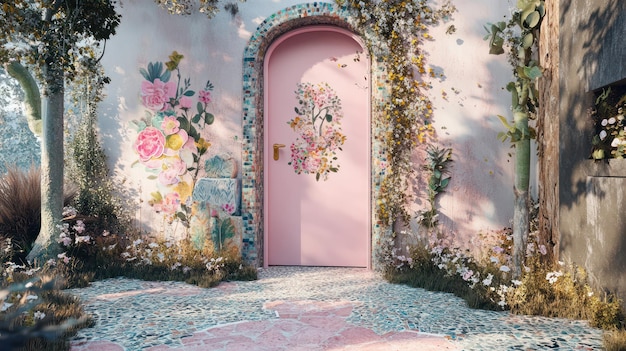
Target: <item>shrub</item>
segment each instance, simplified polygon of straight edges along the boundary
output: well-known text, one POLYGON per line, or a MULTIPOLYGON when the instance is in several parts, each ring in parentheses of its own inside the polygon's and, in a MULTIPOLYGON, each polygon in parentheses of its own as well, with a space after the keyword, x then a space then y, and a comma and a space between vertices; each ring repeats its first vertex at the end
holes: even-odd
MULTIPOLYGON (((26 257, 39 233, 41 222, 41 209, 40 172, 39 168, 33 166, 27 171, 20 170, 17 166, 8 166, 6 174, 0 178, 0 240, 10 239, 14 249, 14 256, 8 259, 14 262, 24 262, 26 257)), ((75 195, 75 190, 70 187, 65 190, 64 203, 68 204, 75 195)))
POLYGON ((589 286, 586 272, 578 266, 565 267, 561 261, 556 265, 545 263, 546 248, 537 244, 533 233, 527 248, 526 265, 519 280, 513 279, 509 269, 511 241, 509 231, 503 231, 498 245, 488 249, 486 258, 476 259, 457 250, 437 245, 428 245, 410 249, 410 257, 398 256, 392 250, 393 264, 387 267, 385 276, 390 282, 402 283, 431 290, 450 292, 466 300, 470 308, 509 309, 512 313, 574 319, 587 319, 591 326, 610 331, 605 338, 606 348, 612 350, 626 350, 625 318, 621 300, 613 294, 598 294, 589 286))
MULTIPOLYGON (((224 280, 253 280, 257 278, 256 269, 242 261, 238 248, 230 245, 221 251, 215 251, 208 241, 202 250, 195 249, 191 241, 187 239, 179 241, 146 238, 137 233, 132 233, 128 235, 112 233, 100 229, 93 223, 85 222, 79 215, 69 216, 67 222, 63 224, 61 236, 58 241, 64 251, 59 258, 56 269, 66 277, 69 287, 81 287, 87 285, 89 281, 121 276, 145 280, 165 281, 170 280, 183 281, 203 287, 212 287, 224 280)), ((66 212, 71 213, 72 209, 66 207, 66 212)))
POLYGON ((0 313, 0 341, 2 349, 31 351, 40 350, 69 350, 69 338, 82 328, 93 325, 92 319, 85 314, 81 307, 77 298, 63 293, 59 291, 61 284, 50 275, 46 273, 42 273, 41 277, 33 277, 34 273, 40 269, 26 269, 15 265, 8 264, 3 272, 2 288, 0 292, 0 299, 2 306, 0 313), (10 279, 14 283, 7 283, 10 279))

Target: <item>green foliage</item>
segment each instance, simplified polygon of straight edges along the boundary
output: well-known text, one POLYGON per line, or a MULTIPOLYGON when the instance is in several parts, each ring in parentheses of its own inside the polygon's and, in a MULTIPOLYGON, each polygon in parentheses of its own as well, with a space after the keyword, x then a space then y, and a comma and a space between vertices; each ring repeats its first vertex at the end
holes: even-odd
POLYGON ((428 198, 431 209, 420 212, 418 216, 418 221, 423 225, 427 227, 432 228, 436 226, 438 222, 437 218, 436 197, 447 188, 451 177, 447 177, 449 164, 452 160, 452 148, 442 148, 438 146, 430 145, 427 150, 427 154, 426 163, 423 167, 430 175, 428 186, 428 198))
MULTIPOLYGON (((9 166, 5 175, 0 178, 0 240, 9 239, 13 247, 12 256, 6 258, 10 261, 17 262, 25 262, 25 258, 39 234, 41 224, 41 194, 40 187, 41 177, 39 168, 33 166, 27 171, 22 170, 15 166, 9 166)), ((72 187, 66 187, 64 201, 67 205, 73 199, 76 193, 72 187)))
MULTIPOLYGON (((219 5, 219 0, 154 0, 160 7, 166 10, 171 14, 180 15, 190 15, 196 11, 205 14, 209 19, 219 12, 218 3, 219 5)), ((233 17, 240 11, 237 3, 235 1, 224 4, 223 9, 229 13, 233 17)), ((244 2, 246 0, 239 0, 240 2, 244 2)))
MULTIPOLYGON (((17 0, 9 2, 4 2, 0 10, 0 62, 4 63, 13 60, 23 61, 36 68, 44 68, 49 62, 53 72, 66 72, 69 78, 73 79, 76 72, 76 62, 85 57, 93 56, 93 48, 99 46, 98 41, 109 39, 113 35, 122 18, 115 10, 116 0, 92 1, 57 0, 47 6, 41 6, 39 1, 31 0, 17 0), (96 41, 88 43, 94 46, 86 45, 87 39, 96 41)), ((49 83, 50 79, 41 79, 42 82, 49 83)), ((53 77, 62 81, 63 77, 53 77)))
POLYGON ((106 155, 97 132, 97 106, 104 96, 103 91, 105 83, 109 79, 104 76, 103 68, 97 61, 86 61, 83 68, 90 71, 91 75, 83 76, 75 81, 71 93, 73 107, 68 115, 68 124, 75 129, 70 135, 67 147, 68 153, 66 158, 67 172, 67 178, 72 180, 77 188, 77 196, 72 204, 81 215, 93 217, 101 228, 116 231, 123 231, 128 224, 129 220, 124 214, 124 209, 119 200, 115 198, 115 183, 110 179, 106 155))
POLYGON ((33 276, 33 269, 26 271, 15 270, 15 266, 3 265, 2 289, 0 291, 0 301, 2 301, 4 311, 0 312, 0 342, 3 349, 24 351, 33 350, 69 350, 69 340, 80 329, 92 325, 93 321, 83 311, 77 298, 63 293, 59 290, 61 285, 49 275, 33 276))

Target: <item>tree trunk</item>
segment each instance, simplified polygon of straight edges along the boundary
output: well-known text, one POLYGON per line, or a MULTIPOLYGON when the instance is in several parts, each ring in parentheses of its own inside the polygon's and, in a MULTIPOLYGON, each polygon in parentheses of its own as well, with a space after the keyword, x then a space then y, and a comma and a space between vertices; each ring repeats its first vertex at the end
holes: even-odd
POLYGON ((27 257, 29 262, 39 261, 41 263, 51 258, 56 258, 61 249, 57 241, 60 234, 59 224, 61 224, 63 205, 63 172, 64 162, 63 139, 64 89, 63 72, 54 71, 53 65, 47 64, 44 70, 47 89, 43 119, 43 127, 41 161, 41 229, 33 247, 27 257))
POLYGON ((42 132, 41 119, 41 99, 38 85, 33 77, 27 69, 18 61, 12 61, 4 66, 8 74, 18 81, 25 95, 25 104, 24 109, 29 127, 35 136, 41 136, 42 132))
POLYGON ((545 245, 547 249, 546 262, 553 262, 558 260, 559 224, 559 116, 559 98, 560 94, 559 79, 559 1, 546 1, 546 14, 542 23, 539 42, 539 56, 540 64, 544 69, 542 77, 539 81, 539 111, 537 122, 539 157, 539 180, 538 184, 539 198, 539 244, 545 245))
POLYGON ((517 278, 521 276, 523 267, 529 230, 529 208, 528 210, 529 198, 530 156, 530 140, 528 137, 528 112, 522 111, 514 111, 514 122, 517 129, 525 133, 521 140, 515 142, 515 179, 514 192, 515 196, 513 224, 513 239, 514 243, 513 250, 513 276, 517 278))

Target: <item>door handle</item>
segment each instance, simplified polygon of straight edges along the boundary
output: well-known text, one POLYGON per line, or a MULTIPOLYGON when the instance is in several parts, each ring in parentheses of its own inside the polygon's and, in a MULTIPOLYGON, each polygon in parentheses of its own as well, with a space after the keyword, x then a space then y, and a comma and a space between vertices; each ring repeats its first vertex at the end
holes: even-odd
POLYGON ((275 160, 279 160, 279 152, 280 148, 283 148, 287 145, 281 144, 275 144, 277 143, 273 144, 273 159, 275 160))

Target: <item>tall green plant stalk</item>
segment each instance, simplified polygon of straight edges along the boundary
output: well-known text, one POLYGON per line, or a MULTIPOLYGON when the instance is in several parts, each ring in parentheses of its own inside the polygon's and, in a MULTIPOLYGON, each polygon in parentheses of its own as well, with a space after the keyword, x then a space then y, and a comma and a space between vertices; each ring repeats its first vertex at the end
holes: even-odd
POLYGON ((498 138, 504 142, 509 138, 515 149, 514 213, 513 222, 513 275, 517 277, 521 276, 529 230, 529 206, 530 200, 529 189, 530 167, 530 139, 536 138, 536 133, 533 128, 529 126, 529 120, 534 117, 538 103, 538 92, 536 88, 537 79, 541 76, 541 69, 537 62, 533 60, 533 50, 536 46, 541 21, 545 14, 545 2, 540 0, 517 0, 517 7, 512 14, 512 18, 508 23, 500 22, 487 29, 489 33, 486 38, 490 39, 490 54, 500 55, 505 52, 503 45, 508 44, 509 54, 509 61, 513 68, 515 80, 507 85, 507 90, 511 92, 512 98, 513 121, 512 125, 502 116, 498 116, 508 131, 499 133, 498 138))

